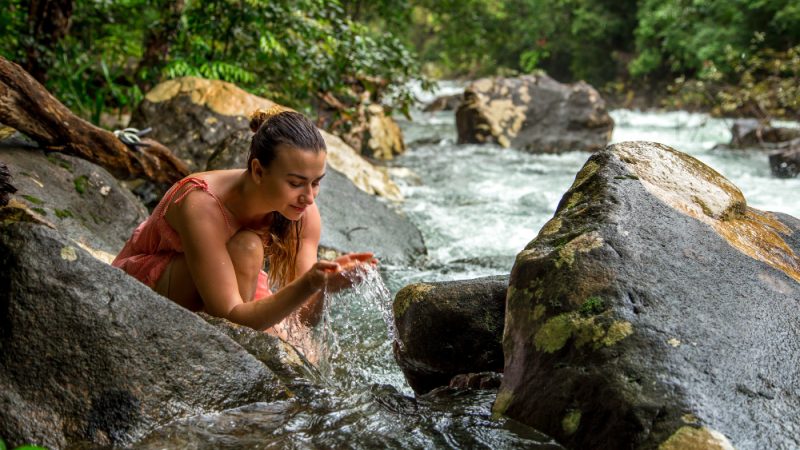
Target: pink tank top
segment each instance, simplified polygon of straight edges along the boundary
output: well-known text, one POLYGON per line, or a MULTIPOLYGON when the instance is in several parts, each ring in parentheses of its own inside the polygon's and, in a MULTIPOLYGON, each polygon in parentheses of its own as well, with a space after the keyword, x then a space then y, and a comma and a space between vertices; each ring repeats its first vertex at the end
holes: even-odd
MULTIPOLYGON (((156 284, 175 255, 183 252, 180 236, 167 221, 165 217, 169 205, 179 203, 193 190, 198 189, 211 195, 216 201, 226 223, 229 234, 226 240, 231 238, 238 231, 232 227, 229 215, 221 201, 215 194, 210 191, 205 180, 195 177, 187 177, 176 183, 169 189, 150 216, 136 228, 123 248, 112 263, 151 288, 155 288, 156 284), (184 186, 188 186, 180 195, 175 198, 184 186)), ((259 299, 270 295, 268 276, 263 270, 259 274, 257 286, 254 298, 259 299)), ((253 299, 244 299, 248 301, 253 299)))

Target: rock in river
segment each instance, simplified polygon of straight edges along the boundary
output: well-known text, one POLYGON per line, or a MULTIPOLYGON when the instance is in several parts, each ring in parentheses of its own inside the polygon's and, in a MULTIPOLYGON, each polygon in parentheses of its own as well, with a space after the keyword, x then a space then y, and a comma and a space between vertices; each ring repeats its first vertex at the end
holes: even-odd
POLYGON ((418 393, 425 393, 438 386, 446 386, 454 376, 473 372, 500 371, 503 365, 503 356, 501 343, 508 276, 497 276, 476 279, 445 282, 413 284, 405 287, 397 293, 393 306, 393 314, 397 331, 397 340, 395 344, 395 356, 410 386, 418 393))
POLYGON ((464 90, 463 100, 456 113, 456 119, 459 143, 496 143, 504 147, 512 147, 534 153, 554 153, 578 150, 587 151, 599 151, 608 144, 613 130, 614 122, 608 113, 603 99, 593 87, 583 82, 568 85, 560 83, 543 74, 510 78, 486 78, 475 81, 464 90))
POLYGON ((590 157, 562 199, 554 216, 517 257, 510 279, 504 337, 505 372, 493 410, 544 431, 570 448, 727 448, 752 449, 800 447, 800 426, 796 420, 800 405, 800 219, 748 207, 740 190, 712 169, 686 154, 656 143, 623 142, 590 157))

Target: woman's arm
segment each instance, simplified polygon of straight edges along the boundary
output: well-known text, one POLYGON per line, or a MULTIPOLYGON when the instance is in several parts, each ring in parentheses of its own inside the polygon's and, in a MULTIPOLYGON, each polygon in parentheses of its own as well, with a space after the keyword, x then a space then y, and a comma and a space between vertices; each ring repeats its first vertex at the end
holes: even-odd
POLYGON ((186 196, 182 202, 172 205, 169 212, 170 222, 180 236, 190 274, 209 314, 257 329, 265 329, 279 322, 312 296, 318 293, 327 282, 328 272, 337 270, 338 264, 331 262, 315 262, 305 267, 303 274, 271 297, 268 301, 244 302, 240 294, 233 265, 226 247, 227 226, 219 211, 219 206, 213 198, 203 193, 193 192, 186 196))
MULTIPOLYGON (((300 247, 296 261, 296 274, 305 274, 317 261, 318 248, 321 234, 321 218, 315 203, 308 207, 304 218, 304 222, 300 237, 300 247)), ((306 303, 298 310, 298 317, 306 326, 315 326, 321 319, 324 306, 323 296, 323 292, 320 291, 313 294, 307 303, 306 303)))

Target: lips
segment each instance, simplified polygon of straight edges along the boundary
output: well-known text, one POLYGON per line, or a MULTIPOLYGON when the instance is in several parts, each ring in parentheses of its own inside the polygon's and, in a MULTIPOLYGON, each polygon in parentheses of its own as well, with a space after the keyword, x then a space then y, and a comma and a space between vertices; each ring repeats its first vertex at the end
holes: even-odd
POLYGON ((288 205, 296 212, 301 213, 305 211, 306 207, 300 207, 292 205, 288 205))

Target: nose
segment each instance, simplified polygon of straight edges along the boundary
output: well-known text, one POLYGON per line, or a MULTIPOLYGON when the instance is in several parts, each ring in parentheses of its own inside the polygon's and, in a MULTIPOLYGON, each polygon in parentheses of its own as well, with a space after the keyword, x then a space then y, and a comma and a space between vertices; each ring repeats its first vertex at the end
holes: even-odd
POLYGON ((314 190, 312 186, 308 184, 306 188, 303 192, 300 197, 300 201, 304 204, 309 206, 313 204, 315 195, 314 194, 314 190))

